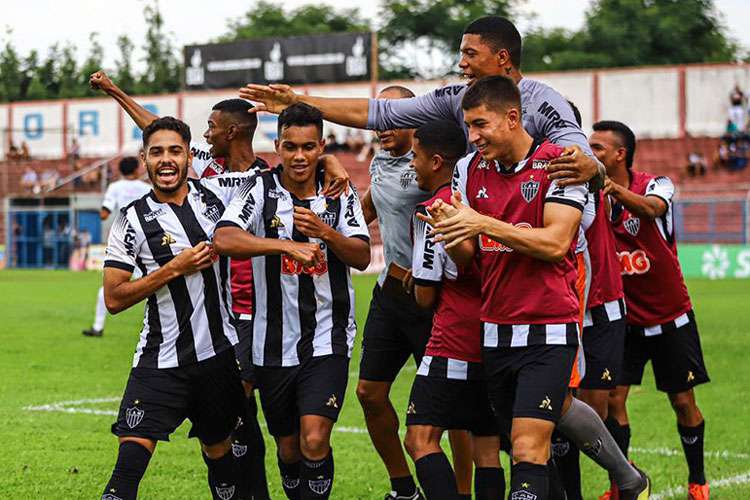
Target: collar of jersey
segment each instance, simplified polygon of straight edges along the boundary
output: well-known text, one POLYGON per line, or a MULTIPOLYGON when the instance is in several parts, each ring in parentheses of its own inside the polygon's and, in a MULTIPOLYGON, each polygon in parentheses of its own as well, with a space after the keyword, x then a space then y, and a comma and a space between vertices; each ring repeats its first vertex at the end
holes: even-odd
POLYGON ((281 173, 284 165, 280 164, 269 172, 273 175, 274 181, 277 187, 292 198, 301 201, 308 200, 312 200, 322 195, 320 193, 322 190, 322 184, 320 178, 321 169, 318 167, 316 167, 316 182, 315 184, 316 188, 316 192, 315 196, 307 198, 301 199, 286 189, 281 182, 281 173))
POLYGON ((527 164, 529 160, 545 140, 537 140, 535 137, 524 159, 516 163, 510 167, 506 167, 498 161, 494 161, 496 168, 497 172, 506 175, 514 174, 519 172, 524 169, 527 164))

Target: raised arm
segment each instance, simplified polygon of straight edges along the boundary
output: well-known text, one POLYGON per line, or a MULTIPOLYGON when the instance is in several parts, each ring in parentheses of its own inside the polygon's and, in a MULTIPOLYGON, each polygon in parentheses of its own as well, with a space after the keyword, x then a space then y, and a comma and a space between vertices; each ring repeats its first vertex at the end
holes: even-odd
POLYGON ((105 72, 100 70, 91 75, 89 81, 91 88, 101 90, 114 99, 133 120, 140 129, 143 129, 159 117, 152 113, 136 102, 127 94, 114 84, 105 72))
POLYGON ((608 178, 605 184, 604 193, 610 195, 636 216, 650 219, 654 219, 663 216, 668 210, 674 191, 674 187, 669 179, 665 177, 661 177, 653 180, 647 189, 646 195, 640 195, 631 191, 626 187, 619 185, 608 178))

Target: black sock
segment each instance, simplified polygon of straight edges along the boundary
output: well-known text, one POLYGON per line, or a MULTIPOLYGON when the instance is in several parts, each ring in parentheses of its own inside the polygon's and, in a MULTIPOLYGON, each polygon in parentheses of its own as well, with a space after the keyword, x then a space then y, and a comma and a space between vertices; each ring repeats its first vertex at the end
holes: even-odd
POLYGON ((458 495, 455 475, 447 456, 441 452, 437 452, 424 456, 415 462, 415 466, 419 482, 427 498, 438 500, 453 500, 459 498, 458 495))
POLYGON ((327 457, 321 460, 316 461, 307 459, 303 457, 300 469, 300 499, 328 499, 331 493, 334 477, 334 462, 332 449, 330 449, 327 457))
POLYGON ((689 483, 705 484, 706 481, 704 471, 704 438, 705 420, 695 427, 685 427, 678 424, 678 430, 689 470, 689 483))
POLYGON ((287 498, 290 500, 299 500, 300 496, 300 490, 299 486, 300 480, 300 474, 301 462, 299 461, 288 464, 283 462, 280 457, 277 457, 278 461, 277 461, 282 481, 282 486, 287 498))
POLYGON ((396 496, 411 497, 416 493, 417 488, 412 475, 408 476, 402 477, 390 478, 391 488, 396 494, 396 496))
POLYGON ((505 496, 505 477, 501 468, 479 468, 475 468, 474 481, 475 496, 477 500, 492 500, 503 499, 505 496))
POLYGON ((459 500, 472 500, 472 498, 471 494, 459 494, 458 496, 459 500))
POLYGON ((631 430, 629 424, 624 425, 620 425, 616 419, 612 417, 608 417, 605 421, 605 425, 624 455, 628 458, 629 444, 630 444, 631 430))
POLYGON ((110 479, 104 491, 103 496, 109 494, 117 497, 123 500, 135 500, 137 497, 137 492, 139 483, 145 472, 152 454, 143 446, 133 441, 124 441, 119 445, 118 457, 110 479))
POLYGON ((241 425, 235 432, 231 450, 239 463, 245 490, 249 492, 254 500, 266 500, 270 499, 268 488, 265 467, 265 445, 262 433, 257 420, 257 405, 253 392, 246 400, 246 413, 241 425))
POLYGON ((231 451, 217 459, 211 459, 203 452, 203 457, 208 469, 208 481, 213 500, 241 499, 245 496, 240 483, 241 474, 238 462, 231 451))
POLYGON ((576 445, 569 440, 565 435, 558 431, 554 431, 552 438, 552 455, 554 460, 555 472, 555 476, 552 475, 553 471, 550 471, 550 498, 555 498, 553 495, 553 484, 559 484, 564 490, 567 500, 582 500, 581 485, 581 478, 579 458, 580 454, 579 450, 576 445))
POLYGON ((509 498, 533 498, 536 500, 549 500, 548 490, 549 488, 549 478, 547 465, 534 464, 526 462, 520 462, 511 466, 511 486, 509 494, 509 498))

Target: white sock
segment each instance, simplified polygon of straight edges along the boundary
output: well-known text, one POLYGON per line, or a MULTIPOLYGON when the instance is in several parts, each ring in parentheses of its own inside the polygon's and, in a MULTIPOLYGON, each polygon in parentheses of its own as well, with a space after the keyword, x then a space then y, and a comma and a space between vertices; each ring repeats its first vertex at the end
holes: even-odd
POLYGON ((103 287, 100 287, 98 292, 96 308, 95 319, 93 326, 93 329, 100 331, 104 329, 105 321, 107 312, 104 300, 104 294, 103 287))

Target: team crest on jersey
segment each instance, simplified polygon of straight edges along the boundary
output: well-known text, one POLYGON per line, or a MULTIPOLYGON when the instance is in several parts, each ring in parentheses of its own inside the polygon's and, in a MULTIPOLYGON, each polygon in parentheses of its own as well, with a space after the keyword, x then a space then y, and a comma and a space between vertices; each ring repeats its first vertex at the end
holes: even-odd
POLYGON ((527 203, 530 203, 536 196, 539 190, 540 182, 533 180, 533 176, 529 180, 520 184, 520 188, 522 196, 527 203))
POLYGON ((400 184, 402 189, 406 190, 411 182, 416 178, 416 173, 413 168, 409 167, 409 168, 405 170, 402 174, 400 178, 400 184))
POLYGON ((487 189, 484 185, 478 191, 476 197, 478 199, 488 199, 489 197, 487 193, 487 189))
POLYGON ((334 227, 336 223, 337 214, 333 212, 328 210, 328 207, 326 207, 326 210, 322 212, 316 214, 320 220, 324 223, 329 226, 334 227))
POLYGON ((532 165, 532 169, 545 169, 546 167, 549 163, 549 161, 545 160, 533 160, 532 165))
POLYGON ((330 487, 331 483, 331 479, 320 479, 316 480, 308 480, 308 484, 311 490, 317 494, 322 495, 326 493, 330 487))
POLYGON ((215 223, 219 221, 222 217, 222 213, 216 205, 211 205, 206 207, 204 211, 203 210, 203 215, 210 220, 215 223))
POLYGON ((218 486, 215 488, 218 496, 223 500, 230 500, 234 496, 235 490, 235 486, 233 485, 231 486, 223 486, 225 487, 218 486))
POLYGON ((161 216, 164 215, 165 211, 161 208, 158 208, 158 209, 147 213, 143 215, 145 222, 151 222, 161 216))
POLYGON ((242 445, 238 443, 232 443, 232 451, 233 455, 237 458, 241 457, 245 455, 247 451, 247 445, 242 445))
MULTIPOLYGON (((130 429, 132 429, 139 425, 143 418, 145 413, 145 411, 141 409, 136 406, 126 409, 125 415, 126 419, 126 422, 130 429)), ((136 405, 139 403, 136 401, 136 405)))
POLYGON ((537 495, 528 491, 528 490, 523 489, 513 492, 510 497, 510 500, 537 500, 537 495))
POLYGON ((624 221, 623 225, 625 229, 631 236, 635 236, 638 234, 640 227, 640 219, 636 217, 631 217, 624 221))

